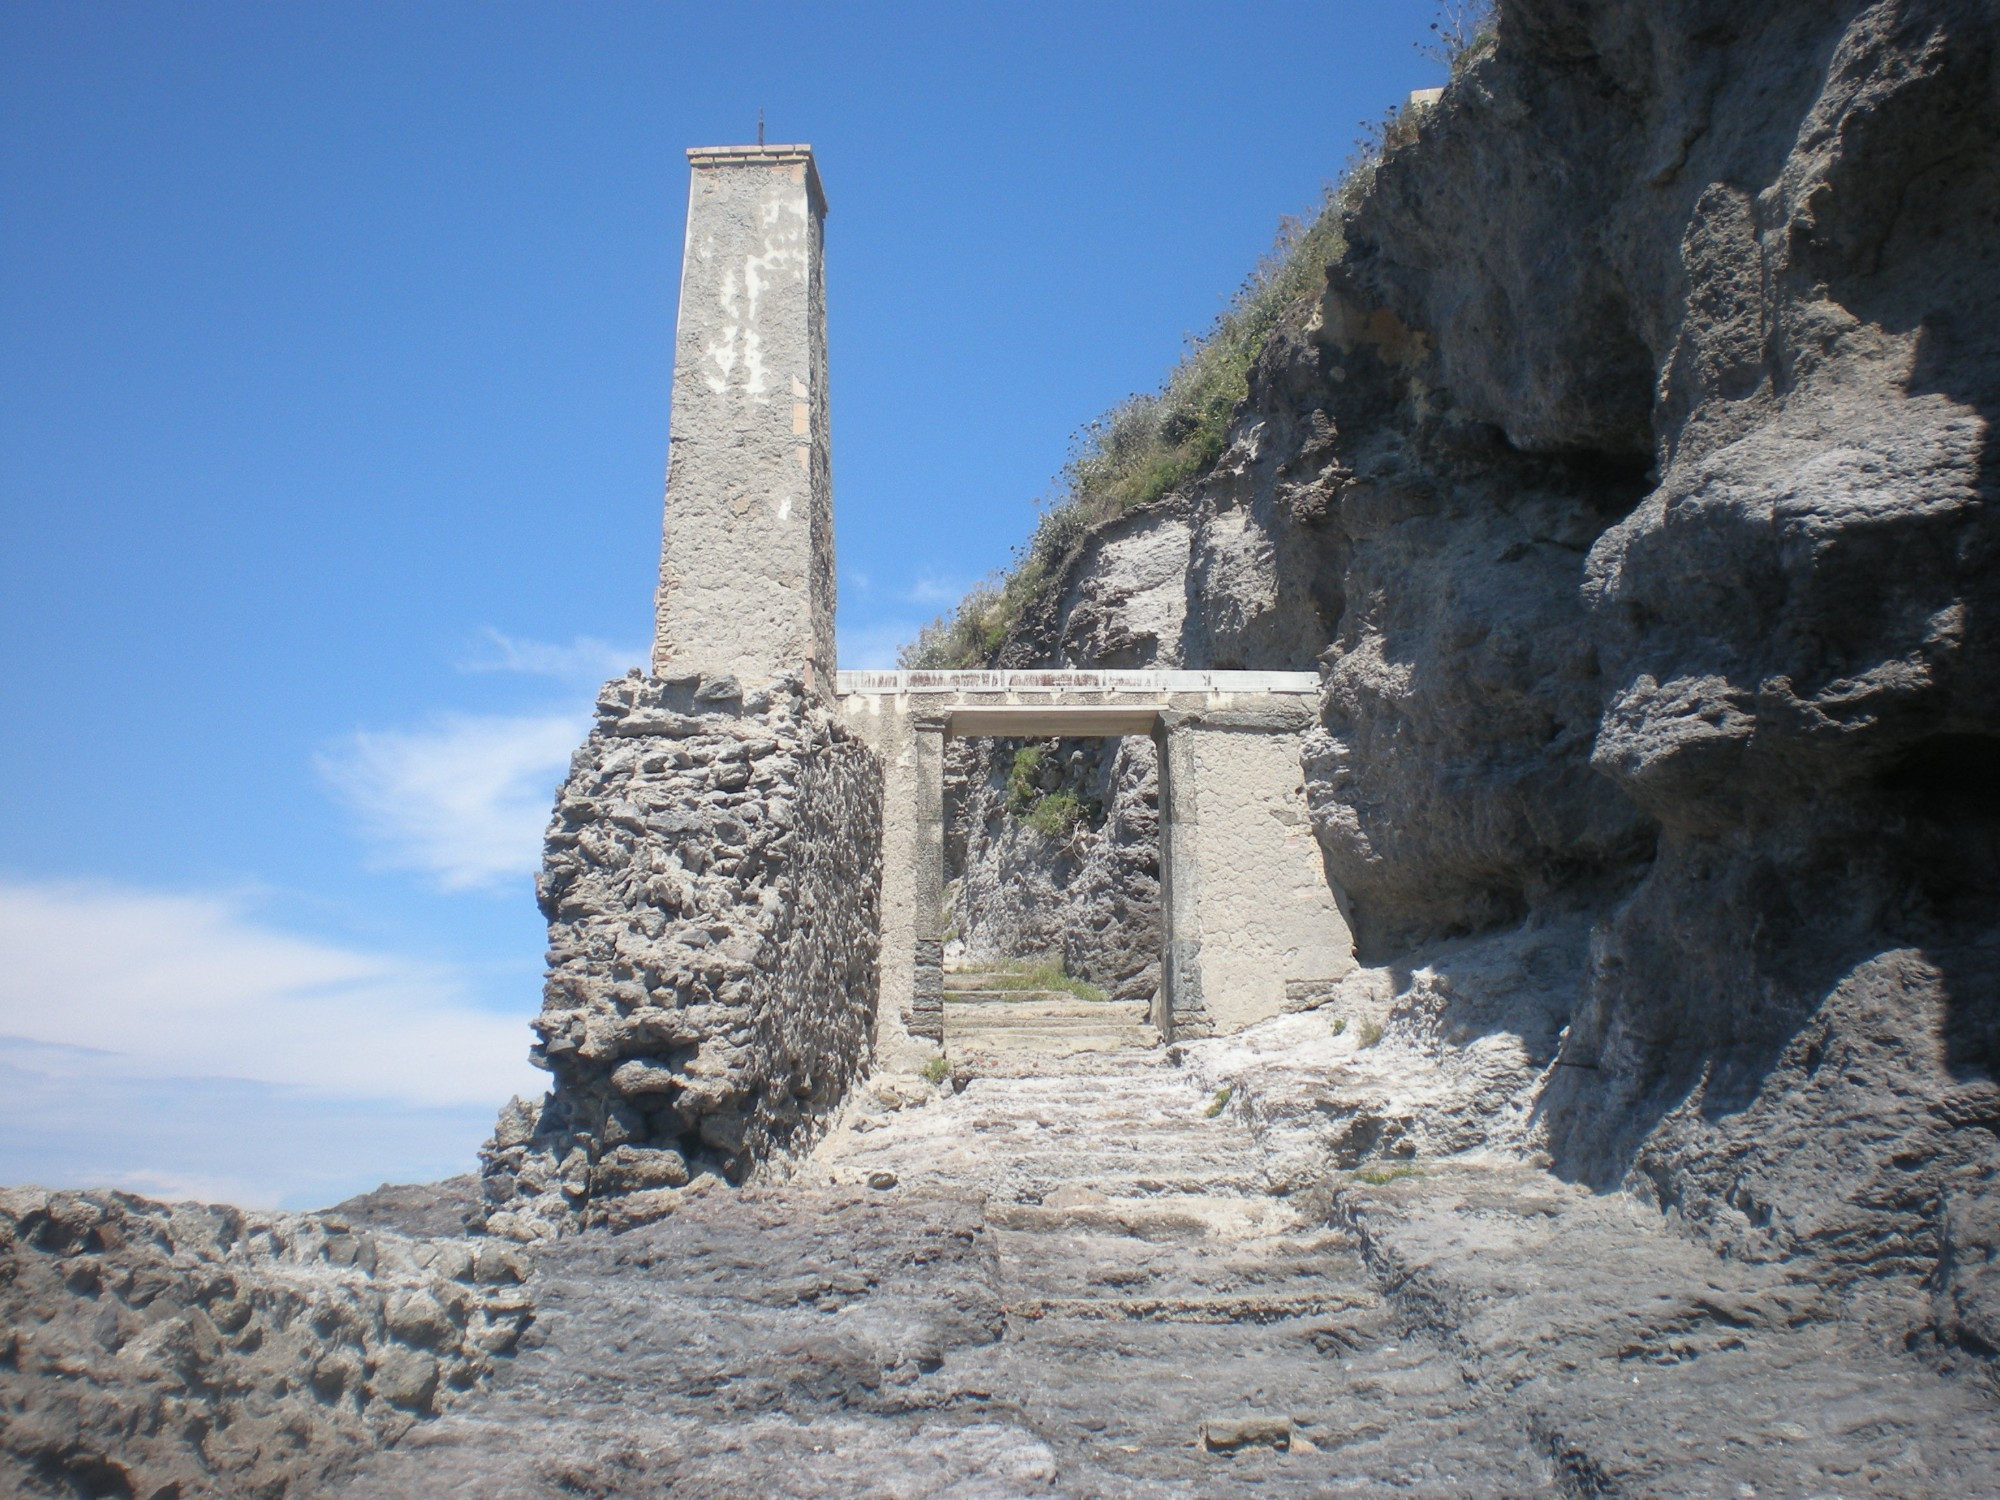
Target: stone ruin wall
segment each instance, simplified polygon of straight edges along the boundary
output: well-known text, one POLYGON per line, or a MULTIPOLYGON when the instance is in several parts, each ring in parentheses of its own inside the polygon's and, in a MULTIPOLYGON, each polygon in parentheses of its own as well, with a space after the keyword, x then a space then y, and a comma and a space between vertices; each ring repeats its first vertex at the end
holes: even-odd
POLYGON ((709 1171, 734 1181, 809 1144, 870 1059, 878 973, 881 866, 881 770, 875 755, 790 677, 746 695, 733 677, 641 677, 635 673, 604 688, 594 726, 557 798, 537 893, 550 925, 548 971, 533 1057, 554 1076, 542 1105, 510 1104, 483 1156, 489 1232, 523 1240, 644 1208, 644 1197, 709 1171))

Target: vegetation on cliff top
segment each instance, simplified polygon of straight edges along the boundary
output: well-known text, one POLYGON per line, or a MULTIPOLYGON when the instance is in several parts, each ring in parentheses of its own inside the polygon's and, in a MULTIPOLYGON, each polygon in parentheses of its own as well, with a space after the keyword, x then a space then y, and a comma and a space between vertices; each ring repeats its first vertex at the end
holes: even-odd
MULTIPOLYGON (((982 666, 997 651, 1026 610, 1097 525, 1159 499, 1200 474, 1223 453, 1232 416, 1248 393, 1249 371, 1286 314, 1317 296, 1327 267, 1343 254, 1342 216, 1367 193, 1382 151, 1414 135, 1414 118, 1403 106, 1393 106, 1377 121, 1362 123, 1364 133, 1338 180, 1328 184, 1310 214, 1282 218, 1275 241, 1205 334, 1190 337, 1184 353, 1158 392, 1132 395, 1077 432, 1054 493, 1042 501, 1042 515, 1012 567, 972 588, 954 609, 930 623, 898 656, 905 669, 944 669, 982 666)), ((1445 65, 1453 76, 1490 46, 1493 36, 1491 0, 1451 0, 1438 6, 1430 40, 1418 45, 1424 55, 1445 65)))
POLYGON ((907 668, 977 667, 999 647, 1026 607, 1096 525, 1160 498, 1202 471, 1223 452, 1230 418, 1247 393, 1249 371, 1284 312, 1316 293, 1326 266, 1341 254, 1340 212, 1372 169, 1372 158, 1329 187, 1312 215, 1283 219, 1276 241, 1206 334, 1190 339, 1186 351, 1159 392, 1134 394, 1082 429, 1032 535, 1007 572, 974 587, 953 611, 932 622, 899 656, 907 668))

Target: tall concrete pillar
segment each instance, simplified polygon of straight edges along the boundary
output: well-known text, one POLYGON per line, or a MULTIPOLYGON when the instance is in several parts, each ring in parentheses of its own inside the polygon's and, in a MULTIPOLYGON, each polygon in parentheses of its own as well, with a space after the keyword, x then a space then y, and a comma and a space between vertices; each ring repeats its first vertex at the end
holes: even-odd
POLYGON ((822 244, 825 203, 810 146, 694 148, 679 307, 664 528, 652 666, 657 674, 734 675, 748 690, 784 671, 803 672, 814 690, 831 694, 834 665, 835 586, 822 244))
POLYGON ((913 954, 909 1034, 934 1041, 943 1040, 943 973, 944 796, 943 785, 945 724, 919 720, 915 726, 914 820, 915 832, 912 866, 912 930, 913 954))
POLYGON ((1199 802, 1196 785, 1197 763, 1191 736, 1164 723, 1154 733, 1159 771, 1159 804, 1161 819, 1161 985, 1155 996, 1152 1020, 1166 1038, 1212 1035, 1202 983, 1199 842, 1199 802))

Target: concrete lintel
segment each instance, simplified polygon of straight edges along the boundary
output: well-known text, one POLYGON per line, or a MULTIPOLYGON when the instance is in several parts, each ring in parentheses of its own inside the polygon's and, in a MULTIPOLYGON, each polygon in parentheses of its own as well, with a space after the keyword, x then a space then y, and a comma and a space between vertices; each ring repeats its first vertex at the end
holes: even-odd
POLYGON ((1169 694, 1317 695, 1321 684, 1317 672, 1239 671, 1017 669, 928 671, 844 670, 836 673, 836 694, 843 696, 916 696, 1027 692, 1068 693, 1072 692, 1125 693, 1154 697, 1169 694))
POLYGON ((983 736, 1015 738, 1150 735, 1160 720, 1164 705, 1073 705, 1042 703, 1019 703, 954 707, 949 714, 949 731, 954 738, 983 736))
POLYGON ((1168 729, 1186 728, 1269 733, 1298 733, 1311 726, 1314 715, 1307 705, 1289 702, 1273 702, 1255 707, 1219 710, 1201 709, 1183 710, 1176 708, 1165 711, 1161 718, 1168 729))

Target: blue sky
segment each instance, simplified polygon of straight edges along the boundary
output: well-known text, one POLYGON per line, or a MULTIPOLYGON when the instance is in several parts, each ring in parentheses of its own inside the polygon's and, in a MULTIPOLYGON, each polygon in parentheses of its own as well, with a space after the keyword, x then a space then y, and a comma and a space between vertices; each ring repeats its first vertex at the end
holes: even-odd
POLYGON ((1310 207, 1369 117, 1442 73, 1416 50, 1434 10, 1425 0, 1201 4, 841 5, 11 3, 0 10, 0 676, 0 1178, 309 1206, 376 1183, 462 1171, 506 1095, 538 1086, 524 1060, 544 935, 529 890, 542 821, 597 682, 643 658, 657 545, 687 146, 768 139, 813 143, 826 185, 842 664, 874 666, 1022 541, 1078 427, 1128 392, 1153 387, 1269 244, 1280 215, 1310 207))

